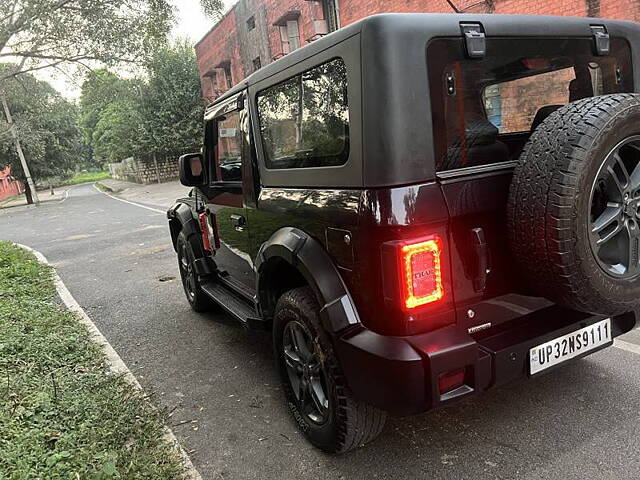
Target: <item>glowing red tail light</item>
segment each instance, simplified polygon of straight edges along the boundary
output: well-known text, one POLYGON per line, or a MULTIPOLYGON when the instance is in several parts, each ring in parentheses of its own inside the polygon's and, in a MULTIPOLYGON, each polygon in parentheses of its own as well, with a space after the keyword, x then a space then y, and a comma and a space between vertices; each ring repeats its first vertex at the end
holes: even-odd
POLYGON ((408 310, 441 300, 444 296, 441 265, 442 243, 439 236, 434 236, 416 243, 401 245, 401 274, 403 307, 408 310))

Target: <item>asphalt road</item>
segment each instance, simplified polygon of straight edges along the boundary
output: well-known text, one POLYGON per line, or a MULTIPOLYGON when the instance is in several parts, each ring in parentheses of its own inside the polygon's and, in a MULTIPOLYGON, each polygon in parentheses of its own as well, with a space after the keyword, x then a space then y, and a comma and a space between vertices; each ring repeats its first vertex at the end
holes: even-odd
MULTIPOLYGON (((266 333, 246 332, 222 314, 199 315, 191 311, 183 295, 164 215, 109 198, 90 185, 73 187, 66 201, 46 204, 36 209, 19 207, 0 212, 0 238, 23 243, 43 252, 56 267, 62 279, 156 402, 173 410, 171 426, 205 479, 428 479, 640 479, 640 355, 611 347, 553 373, 488 392, 460 404, 414 417, 390 420, 381 437, 370 446, 342 456, 325 456, 304 442, 287 413, 272 363, 270 340, 266 333)), ((624 336, 626 341, 640 346, 640 330, 624 336)))

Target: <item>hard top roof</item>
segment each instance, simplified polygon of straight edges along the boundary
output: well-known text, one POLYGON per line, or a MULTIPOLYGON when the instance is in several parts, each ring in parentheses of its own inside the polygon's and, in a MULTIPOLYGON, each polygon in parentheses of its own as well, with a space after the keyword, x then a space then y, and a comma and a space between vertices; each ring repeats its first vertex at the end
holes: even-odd
POLYGON ((362 33, 362 45, 369 45, 374 49, 376 43, 384 43, 387 36, 405 36, 415 42, 415 30, 423 31, 425 43, 433 37, 461 35, 460 23, 481 23, 487 36, 548 36, 591 36, 590 25, 605 25, 610 35, 627 37, 633 32, 634 36, 640 34, 640 24, 630 21, 585 17, 487 14, 409 13, 385 13, 367 17, 340 29, 286 55, 278 60, 263 67, 243 80, 209 105, 208 109, 241 91, 248 86, 263 80, 288 68, 358 33, 362 33))

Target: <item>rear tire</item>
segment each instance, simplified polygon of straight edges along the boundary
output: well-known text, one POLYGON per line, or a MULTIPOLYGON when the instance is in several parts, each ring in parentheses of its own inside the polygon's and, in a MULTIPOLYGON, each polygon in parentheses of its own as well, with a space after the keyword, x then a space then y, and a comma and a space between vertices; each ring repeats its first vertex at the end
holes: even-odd
POLYGON ((585 99, 570 104, 554 112, 537 127, 524 149, 514 172, 508 207, 508 222, 512 252, 522 274, 536 293, 564 306, 586 312, 613 315, 636 309, 640 304, 640 97, 632 94, 614 94, 585 99), (610 168, 614 169, 614 175, 607 177, 610 168))
POLYGON ((375 439, 382 432, 386 419, 386 412, 354 399, 348 389, 328 336, 320 324, 318 315, 319 307, 310 288, 304 287, 291 290, 282 295, 277 303, 273 329, 275 358, 290 411, 299 428, 313 445, 327 453, 343 453, 363 445, 375 439))
POLYGON ((209 311, 213 308, 214 304, 213 300, 205 294, 200 285, 200 279, 195 270, 195 257, 192 247, 182 230, 177 237, 176 247, 178 258, 178 264, 184 291, 188 301, 192 309, 197 312, 204 312, 209 311))

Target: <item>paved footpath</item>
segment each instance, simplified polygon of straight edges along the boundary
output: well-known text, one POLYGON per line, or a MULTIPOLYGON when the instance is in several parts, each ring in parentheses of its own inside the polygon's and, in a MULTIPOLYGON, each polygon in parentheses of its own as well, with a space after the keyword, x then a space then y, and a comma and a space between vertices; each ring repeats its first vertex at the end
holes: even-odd
MULTIPOLYGON (((40 250, 55 266, 66 285, 157 403, 172 410, 171 426, 205 479, 538 479, 639 479, 640 473, 640 354, 618 348, 610 348, 544 376, 511 385, 446 408, 415 417, 390 420, 380 439, 368 447, 339 457, 324 455, 303 442, 288 416, 272 363, 269 335, 244 331, 222 313, 202 315, 191 312, 184 298, 163 212, 182 187, 176 183, 150 186, 128 186, 120 192, 128 201, 143 203, 153 211, 108 197, 89 184, 73 187, 66 202, 51 202, 36 208, 17 207, 0 210, 0 238, 16 241, 40 250)), ((623 339, 633 346, 640 346, 640 331, 633 331, 623 339)))

